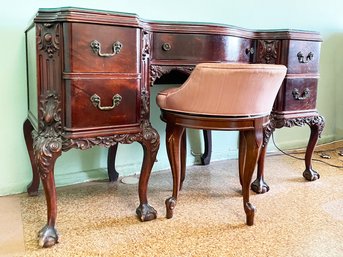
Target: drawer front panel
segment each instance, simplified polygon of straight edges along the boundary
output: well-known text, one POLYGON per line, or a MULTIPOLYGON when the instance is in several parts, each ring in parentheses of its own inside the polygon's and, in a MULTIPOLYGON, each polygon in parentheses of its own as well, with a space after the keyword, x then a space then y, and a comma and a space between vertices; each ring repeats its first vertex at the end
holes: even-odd
POLYGON ((66 84, 66 127, 72 129, 103 127, 114 126, 119 125, 123 126, 128 125, 137 125, 139 118, 139 85, 140 81, 135 79, 117 79, 113 80, 95 79, 93 80, 83 79, 81 80, 68 80, 66 84))
POLYGON ((140 30, 135 28, 91 24, 71 23, 65 25, 64 29, 66 30, 65 47, 65 71, 70 72, 116 72, 121 73, 125 72, 130 73, 139 73, 140 67, 139 69, 140 37, 140 30))
POLYGON ((274 110, 272 111, 279 112, 285 112, 300 111, 315 110, 316 108, 317 88, 318 78, 286 78, 278 94, 276 101, 274 105, 274 110))
POLYGON ((252 47, 252 40, 236 37, 220 35, 191 34, 153 33, 153 60, 183 60, 191 62, 202 62, 213 61, 218 62, 222 61, 231 62, 249 62, 250 56, 246 51, 252 47))
POLYGON ((309 73, 318 73, 319 69, 320 46, 320 42, 300 41, 293 40, 289 42, 288 66, 288 73, 300 74, 309 73))

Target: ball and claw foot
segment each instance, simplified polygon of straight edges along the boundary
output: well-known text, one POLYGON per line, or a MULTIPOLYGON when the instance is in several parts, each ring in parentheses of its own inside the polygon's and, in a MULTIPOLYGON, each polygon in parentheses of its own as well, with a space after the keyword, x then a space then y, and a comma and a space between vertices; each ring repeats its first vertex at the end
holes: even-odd
POLYGON ((315 171, 312 169, 307 169, 303 172, 303 176, 306 180, 310 181, 314 181, 320 178, 320 177, 319 173, 315 171))
POLYGON ((39 240, 39 246, 43 247, 45 248, 50 247, 58 243, 58 234, 55 228, 51 226, 46 225, 40 230, 38 234, 39 240))
POLYGON ((256 208, 249 202, 247 202, 244 207, 244 208, 246 215, 246 223, 248 226, 252 226, 254 223, 254 215, 256 211, 256 208))
POLYGON ((258 194, 262 194, 268 192, 270 188, 269 187, 262 178, 260 179, 256 179, 251 185, 251 190, 258 194))
POLYGON ((166 199, 165 203, 166 207, 166 218, 169 219, 173 217, 173 211, 176 206, 176 199, 173 197, 169 197, 171 198, 166 199))
POLYGON ((153 207, 146 203, 147 204, 141 204, 137 207, 136 212, 137 215, 142 222, 147 221, 149 221, 157 218, 157 212, 153 207))

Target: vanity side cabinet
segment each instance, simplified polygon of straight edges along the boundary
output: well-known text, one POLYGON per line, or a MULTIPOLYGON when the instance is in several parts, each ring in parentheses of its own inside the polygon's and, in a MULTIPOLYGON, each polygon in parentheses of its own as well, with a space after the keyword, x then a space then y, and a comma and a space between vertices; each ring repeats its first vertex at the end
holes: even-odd
POLYGON ((273 114, 277 117, 282 117, 286 118, 295 117, 317 115, 316 105, 317 93, 317 87, 319 75, 320 40, 303 40, 298 37, 292 40, 288 34, 277 39, 260 39, 256 40, 256 50, 255 63, 278 64, 284 64, 287 68, 287 74, 276 98, 273 108, 273 114))
POLYGON ((283 56, 281 63, 287 65, 287 75, 281 88, 274 106, 273 112, 277 114, 283 114, 289 116, 317 115, 316 105, 317 99, 317 90, 319 75, 320 42, 314 41, 293 39, 289 40, 282 40, 282 46, 283 56))
POLYGON ((77 133, 88 130, 118 130, 125 131, 125 128, 134 128, 138 130, 140 125, 141 101, 141 29, 134 27, 126 27, 114 25, 69 22, 64 24, 63 30, 64 36, 64 68, 63 77, 65 81, 65 123, 64 130, 68 133, 77 133))
POLYGON ((45 247, 49 247, 59 242, 58 233, 55 227, 57 214, 57 195, 54 175, 55 163, 62 153, 71 149, 85 150, 97 146, 110 148, 108 156, 108 172, 110 179, 116 177, 114 157, 118 144, 130 144, 138 141, 143 147, 143 155, 138 192, 140 203, 136 210, 138 217, 143 221, 156 219, 156 210, 147 203, 147 184, 159 147, 159 135, 149 121, 150 105, 150 95, 142 74, 142 65, 146 71, 146 51, 144 59, 142 52, 142 30, 141 23, 136 15, 87 9, 65 7, 63 8, 40 9, 34 18, 32 25, 26 31, 28 97, 28 118, 23 125, 24 136, 32 168, 32 181, 28 187, 28 194, 37 196, 40 182, 43 186, 47 205, 47 221, 39 233, 39 245, 45 247))

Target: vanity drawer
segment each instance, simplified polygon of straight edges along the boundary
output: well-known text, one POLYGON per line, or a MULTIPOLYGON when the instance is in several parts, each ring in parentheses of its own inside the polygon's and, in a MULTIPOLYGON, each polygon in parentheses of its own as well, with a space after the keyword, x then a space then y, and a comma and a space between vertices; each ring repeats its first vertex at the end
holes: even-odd
POLYGON ((304 41, 291 40, 287 42, 289 45, 287 46, 289 50, 287 64, 288 62, 288 73, 291 74, 315 73, 319 73, 319 68, 320 46, 320 42, 304 41))
POLYGON ((276 100, 273 111, 276 112, 296 112, 301 111, 315 110, 316 108, 317 88, 318 78, 286 78, 283 83, 282 87, 281 87, 276 100))
POLYGON ((250 56, 246 51, 252 47, 252 40, 248 39, 230 36, 220 35, 194 34, 170 33, 153 33, 153 53, 152 60, 184 60, 190 62, 233 62, 233 61, 240 62, 249 62, 250 56))
POLYGON ((140 111, 139 98, 140 87, 139 86, 140 80, 136 79, 82 79, 78 80, 66 80, 66 87, 65 105, 66 111, 66 129, 96 128, 118 126, 135 126, 138 124, 140 111))
POLYGON ((65 33, 64 41, 65 49, 64 54, 65 64, 64 68, 66 72, 107 72, 130 73, 140 73, 140 60, 139 56, 140 52, 140 29, 128 27, 78 23, 66 23, 64 27, 65 33))

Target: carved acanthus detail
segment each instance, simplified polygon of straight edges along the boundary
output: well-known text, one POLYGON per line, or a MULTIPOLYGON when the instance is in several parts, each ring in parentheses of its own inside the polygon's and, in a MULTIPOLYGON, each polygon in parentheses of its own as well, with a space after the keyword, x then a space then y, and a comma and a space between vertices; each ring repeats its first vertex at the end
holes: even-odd
POLYGON ((35 154, 35 161, 38 167, 39 173, 41 178, 45 179, 50 171, 52 170, 51 167, 54 163, 57 157, 61 155, 62 144, 61 133, 61 121, 60 112, 61 114, 60 102, 57 95, 53 92, 47 92, 45 95, 41 96, 39 111, 41 112, 39 124, 39 132, 33 131, 32 134, 34 142, 33 146, 35 154))
POLYGON ((141 92, 141 119, 148 119, 149 117, 149 112, 150 108, 149 107, 150 99, 149 90, 148 90, 145 88, 143 88, 141 92))
POLYGON ((320 137, 325 125, 325 121, 323 116, 317 115, 319 116, 313 116, 305 117, 290 119, 278 119, 273 116, 271 116, 270 122, 264 130, 264 140, 263 142, 265 146, 268 142, 270 137, 276 128, 289 127, 297 126, 301 127, 305 125, 308 125, 309 127, 316 126, 318 127, 318 131, 319 137, 320 137))
POLYGON ((169 73, 173 70, 175 70, 180 71, 184 73, 189 74, 194 70, 194 66, 171 66, 151 65, 150 68, 150 84, 153 85, 156 80, 164 75, 169 73))
POLYGON ((45 24, 37 24, 37 31, 36 33, 38 49, 44 51, 48 54, 49 58, 52 58, 54 54, 58 49, 59 51, 59 24, 47 23, 43 23, 45 24))
POLYGON ((134 134, 118 134, 104 137, 100 136, 92 138, 81 138, 75 139, 63 138, 63 146, 62 148, 64 152, 72 148, 76 148, 84 150, 97 146, 109 147, 114 145, 118 143, 129 144, 136 142, 150 141, 152 146, 152 152, 157 152, 159 145, 159 136, 156 130, 153 128, 148 120, 144 120, 141 124, 141 128, 142 128, 141 132, 134 134))
POLYGON ((280 42, 276 40, 259 40, 258 58, 261 63, 272 64, 276 64, 277 62, 278 57, 279 53, 279 48, 280 42))
POLYGON ((143 61, 147 59, 150 55, 151 50, 150 46, 151 38, 151 34, 149 32, 145 31, 143 31, 143 42, 142 57, 143 61))

